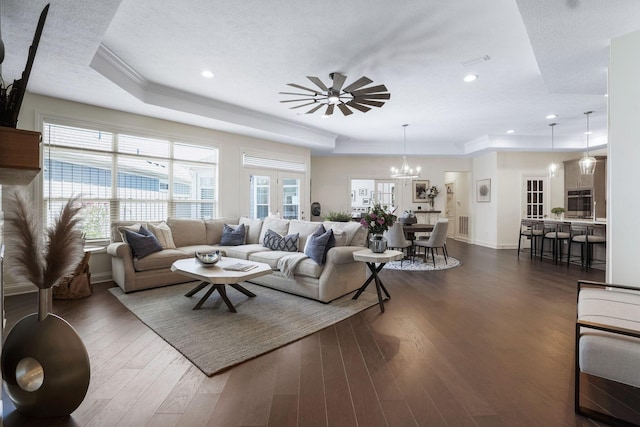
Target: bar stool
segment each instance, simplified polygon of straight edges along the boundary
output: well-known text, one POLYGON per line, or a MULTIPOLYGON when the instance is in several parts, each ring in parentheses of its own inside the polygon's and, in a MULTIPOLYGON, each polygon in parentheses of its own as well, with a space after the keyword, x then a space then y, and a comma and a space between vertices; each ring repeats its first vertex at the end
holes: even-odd
POLYGON ((536 253, 537 255, 537 246, 538 240, 542 237, 543 233, 542 226, 543 222, 539 220, 523 219, 521 221, 519 234, 518 251, 517 255, 519 256, 521 249, 522 238, 525 237, 531 241, 530 258, 533 258, 536 253))
POLYGON ((552 222, 544 221, 543 228, 542 241, 540 253, 540 259, 542 260, 544 253, 549 251, 544 251, 545 244, 545 240, 550 240, 552 245, 552 257, 555 264, 558 264, 558 260, 562 258, 562 245, 564 241, 570 241, 571 237, 570 230, 571 223, 565 222, 552 222))
MULTIPOLYGON (((593 263, 593 244, 601 244, 606 246, 606 238, 604 235, 604 226, 599 224, 584 224, 574 223, 571 227, 571 238, 569 245, 567 260, 567 266, 572 262, 572 258, 577 258, 577 256, 571 256, 571 250, 574 243, 580 244, 581 252, 580 258, 581 266, 586 268, 587 272, 593 263), (597 234, 593 233, 597 231, 597 234)), ((598 263, 604 263, 607 261, 598 261, 598 263)))

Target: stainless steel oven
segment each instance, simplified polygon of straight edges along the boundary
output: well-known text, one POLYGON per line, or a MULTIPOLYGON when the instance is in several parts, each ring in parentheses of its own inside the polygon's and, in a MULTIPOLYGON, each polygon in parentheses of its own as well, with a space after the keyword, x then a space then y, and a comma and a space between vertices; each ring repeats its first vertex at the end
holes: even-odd
POLYGON ((573 218, 586 218, 591 217, 593 204, 592 189, 576 189, 576 190, 567 190, 567 208, 566 217, 573 218))

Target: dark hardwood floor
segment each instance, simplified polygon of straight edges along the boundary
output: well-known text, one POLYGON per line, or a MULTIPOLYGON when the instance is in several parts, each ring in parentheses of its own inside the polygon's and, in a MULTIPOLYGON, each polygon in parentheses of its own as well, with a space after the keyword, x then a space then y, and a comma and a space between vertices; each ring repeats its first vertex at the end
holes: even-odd
MULTIPOLYGON (((89 391, 82 405, 71 417, 49 420, 26 419, 14 410, 4 395, 4 426, 267 426, 593 426, 598 424, 573 414, 573 369, 576 281, 580 278, 604 280, 603 271, 582 272, 578 266, 556 266, 550 261, 530 260, 527 254, 517 258, 514 250, 499 251, 449 240, 449 253, 464 263, 456 269, 433 272, 382 271, 382 277, 392 296, 383 315, 376 306, 336 325, 209 378, 133 316, 107 290, 110 284, 96 284, 93 296, 77 301, 54 301, 54 311, 70 322, 83 338, 91 357, 92 377, 89 391)), ((612 401, 632 416, 638 416, 639 397, 624 390, 620 402, 611 396, 619 390, 596 381, 584 385, 600 401, 612 401)), ((36 310, 34 294, 6 298, 8 329, 22 316, 36 310)))

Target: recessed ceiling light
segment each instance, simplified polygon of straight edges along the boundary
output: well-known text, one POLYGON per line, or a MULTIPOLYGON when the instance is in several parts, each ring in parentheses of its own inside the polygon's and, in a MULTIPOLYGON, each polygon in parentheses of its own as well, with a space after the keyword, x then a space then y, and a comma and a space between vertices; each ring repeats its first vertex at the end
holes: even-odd
POLYGON ((553 119, 557 118, 557 115, 555 114, 550 114, 546 116, 546 119, 553 119))
POLYGON ((201 75, 206 78, 212 78, 214 77, 214 73, 208 70, 205 70, 201 72, 201 75))
POLYGON ((507 134, 511 134, 515 133, 515 130, 511 129, 510 129, 506 131, 507 134))
POLYGON ((478 75, 474 74, 469 74, 465 76, 463 80, 466 82, 472 82, 478 79, 478 75))

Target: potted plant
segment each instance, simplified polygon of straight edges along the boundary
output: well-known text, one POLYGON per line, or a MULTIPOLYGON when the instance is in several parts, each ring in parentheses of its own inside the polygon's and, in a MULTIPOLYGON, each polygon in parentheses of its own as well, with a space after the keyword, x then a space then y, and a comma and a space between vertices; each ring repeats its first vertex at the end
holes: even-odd
POLYGON ((551 213, 554 214, 557 219, 562 219, 565 209, 562 207, 555 207, 551 209, 551 213))
POLYGON ((434 199, 438 196, 439 192, 439 191, 436 186, 431 186, 427 191, 427 198, 429 199, 430 209, 433 210, 434 206, 434 199))
POLYGON ((352 216, 351 213, 347 212, 339 212, 329 211, 329 213, 325 216, 325 220, 327 221, 344 222, 348 222, 352 220, 352 216))

